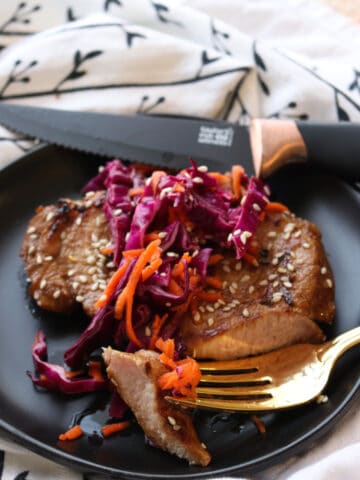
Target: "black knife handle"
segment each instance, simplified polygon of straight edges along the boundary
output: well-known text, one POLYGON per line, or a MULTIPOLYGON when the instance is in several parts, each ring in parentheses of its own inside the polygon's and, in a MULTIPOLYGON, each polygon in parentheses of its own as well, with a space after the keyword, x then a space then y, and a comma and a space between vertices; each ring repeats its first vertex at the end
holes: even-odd
POLYGON ((311 164, 321 169, 340 176, 349 180, 358 181, 360 178, 360 123, 343 122, 337 123, 328 123, 296 122, 299 130, 304 140, 307 152, 307 161, 311 164))

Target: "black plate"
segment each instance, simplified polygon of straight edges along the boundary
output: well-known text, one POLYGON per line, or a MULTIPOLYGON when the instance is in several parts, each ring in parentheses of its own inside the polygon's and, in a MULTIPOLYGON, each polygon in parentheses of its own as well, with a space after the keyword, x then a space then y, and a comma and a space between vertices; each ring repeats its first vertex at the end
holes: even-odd
MULTIPOLYGON (((268 434, 261 437, 247 415, 216 416, 202 412, 195 419, 200 438, 206 443, 214 459, 208 468, 189 467, 185 462, 145 444, 141 430, 135 426, 127 432, 108 439, 99 445, 87 436, 64 445, 57 444, 57 435, 67 429, 74 414, 86 411, 95 412, 84 418, 84 426, 90 433, 101 425, 106 417, 107 396, 102 394, 71 398, 47 392, 37 392, 25 372, 32 367, 31 344, 37 329, 42 328, 48 336, 50 361, 61 361, 61 354, 77 337, 84 326, 84 319, 68 318, 49 314, 36 308, 27 295, 23 267, 18 254, 27 223, 37 205, 55 201, 60 196, 78 196, 82 186, 94 174, 101 159, 52 147, 46 147, 24 157, 0 172, 0 223, 1 227, 0 254, 0 406, 0 426, 16 441, 45 456, 88 472, 118 475, 122 478, 196 478, 233 473, 252 473, 310 447, 315 440, 329 430, 358 398, 360 369, 360 352, 357 348, 347 353, 339 362, 326 391, 329 397, 328 403, 321 405, 314 404, 284 412, 263 415, 268 434)), ((360 241, 360 197, 351 188, 337 179, 296 167, 283 172, 271 181, 274 197, 288 204, 297 214, 314 221, 320 226, 336 279, 336 293, 337 313, 334 326, 328 333, 332 336, 358 325, 360 317, 360 241)))

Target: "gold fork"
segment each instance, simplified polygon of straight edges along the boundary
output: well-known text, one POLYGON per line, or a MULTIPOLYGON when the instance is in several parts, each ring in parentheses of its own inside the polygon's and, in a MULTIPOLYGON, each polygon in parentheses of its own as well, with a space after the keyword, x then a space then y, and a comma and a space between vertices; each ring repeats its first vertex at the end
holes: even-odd
POLYGON ((283 409, 304 404, 317 398, 326 386, 331 372, 337 360, 345 351, 360 343, 360 326, 338 336, 332 340, 322 344, 300 344, 280 349, 270 353, 249 358, 230 361, 215 361, 199 362, 202 375, 200 385, 197 389, 198 398, 188 398, 166 397, 169 402, 185 407, 193 407, 225 411, 254 412, 283 409))

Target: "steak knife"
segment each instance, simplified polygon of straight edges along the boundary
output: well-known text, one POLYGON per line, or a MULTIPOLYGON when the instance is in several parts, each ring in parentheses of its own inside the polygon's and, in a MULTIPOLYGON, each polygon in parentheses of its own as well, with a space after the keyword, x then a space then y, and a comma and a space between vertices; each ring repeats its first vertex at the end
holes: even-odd
POLYGON ((0 123, 16 132, 35 137, 46 142, 108 157, 114 157, 173 168, 180 168, 188 166, 190 156, 199 163, 204 163, 212 170, 226 171, 234 164, 242 164, 249 175, 255 174, 264 178, 268 177, 280 168, 292 162, 306 162, 311 168, 315 167, 353 181, 360 180, 360 123, 341 122, 335 123, 296 122, 288 119, 258 119, 252 120, 249 127, 237 125, 226 121, 167 115, 120 115, 51 109, 18 105, 0 102, 0 123))

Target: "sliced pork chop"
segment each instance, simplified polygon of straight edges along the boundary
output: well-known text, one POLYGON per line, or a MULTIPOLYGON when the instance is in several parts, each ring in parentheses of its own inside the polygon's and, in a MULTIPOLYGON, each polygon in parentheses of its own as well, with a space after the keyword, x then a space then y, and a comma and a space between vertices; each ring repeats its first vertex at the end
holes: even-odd
POLYGON ((193 317, 187 316, 181 324, 181 333, 189 354, 197 358, 228 359, 263 353, 291 344, 303 342, 320 342, 324 340, 324 334, 315 321, 330 323, 334 315, 334 284, 333 275, 322 244, 320 231, 314 224, 296 217, 288 212, 269 216, 259 226, 256 236, 262 248, 259 266, 255 267, 244 261, 239 262, 227 255, 216 267, 214 274, 219 276, 223 281, 222 300, 212 304, 200 303, 199 308, 193 317))
POLYGON ((186 460, 191 464, 207 466, 211 459, 210 455, 200 442, 194 428, 190 414, 171 405, 165 400, 162 393, 156 385, 157 377, 169 370, 160 362, 158 353, 151 351, 141 350, 133 354, 126 353, 114 350, 109 347, 104 351, 103 357, 106 364, 108 376, 116 387, 119 394, 128 405, 147 436, 161 448, 186 460))
POLYGON ((60 200, 57 206, 53 205, 38 208, 35 216, 30 220, 22 246, 21 253, 30 282, 29 291, 39 306, 48 310, 61 313, 69 313, 77 303, 81 303, 87 315, 91 316, 95 313, 94 304, 101 295, 115 267, 108 257, 102 253, 102 249, 111 243, 111 237, 108 225, 103 210, 104 193, 100 192, 85 196, 84 200, 74 201, 68 199, 60 200))

